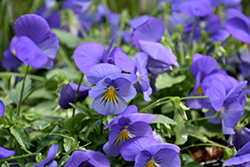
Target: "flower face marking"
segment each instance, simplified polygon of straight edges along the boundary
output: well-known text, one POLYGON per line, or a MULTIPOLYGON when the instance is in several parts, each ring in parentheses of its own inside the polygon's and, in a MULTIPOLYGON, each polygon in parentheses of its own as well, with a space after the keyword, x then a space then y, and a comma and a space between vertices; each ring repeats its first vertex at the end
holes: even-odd
POLYGON ((129 138, 133 138, 132 137, 126 129, 122 131, 121 130, 120 134, 116 140, 116 144, 117 143, 121 140, 128 140, 129 138))

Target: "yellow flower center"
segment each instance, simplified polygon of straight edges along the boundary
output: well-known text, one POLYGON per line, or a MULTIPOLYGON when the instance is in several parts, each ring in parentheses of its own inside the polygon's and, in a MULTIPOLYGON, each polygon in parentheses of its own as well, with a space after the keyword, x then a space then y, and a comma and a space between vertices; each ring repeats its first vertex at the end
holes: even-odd
POLYGON ((116 138, 116 142, 118 142, 123 139, 126 140, 132 137, 127 130, 122 130, 124 131, 121 131, 117 139, 116 138))
POLYGON ((153 161, 149 161, 146 166, 147 167, 156 167, 155 162, 153 161))
POLYGON ((203 95, 204 93, 203 89, 202 89, 201 85, 200 85, 195 93, 195 95, 203 95))
POLYGON ((112 101, 116 101, 117 99, 118 98, 115 90, 114 87, 111 86, 109 89, 108 88, 104 95, 104 99, 107 101, 112 100, 112 101))
POLYGON ((245 42, 243 46, 244 48, 245 49, 247 50, 248 48, 248 44, 246 43, 245 42))

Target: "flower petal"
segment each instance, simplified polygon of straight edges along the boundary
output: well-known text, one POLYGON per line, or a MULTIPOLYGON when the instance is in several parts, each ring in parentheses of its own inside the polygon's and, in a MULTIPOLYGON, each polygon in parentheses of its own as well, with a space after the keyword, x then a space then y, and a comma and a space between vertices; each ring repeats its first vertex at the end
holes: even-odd
POLYGON ((152 138, 146 137, 135 137, 131 139, 130 139, 125 142, 121 148, 121 154, 124 160, 125 159, 127 161, 135 161, 135 156, 141 151, 146 148, 150 146, 155 145, 159 143, 158 141, 152 138))
POLYGON ((116 74, 120 74, 122 71, 122 69, 118 66, 117 66, 110 64, 105 63, 101 63, 101 64, 94 65, 93 67, 90 67, 86 74, 88 81, 92 84, 96 84, 97 82, 110 75, 116 74))
POLYGON ((150 17, 148 21, 147 21, 143 24, 135 28, 132 35, 131 40, 132 43, 138 48, 140 48, 139 44, 139 40, 151 41, 156 42, 160 41, 163 35, 164 35, 165 27, 164 23, 160 20, 154 17, 150 17))
POLYGON ((41 162, 36 165, 36 167, 43 167, 55 157, 57 153, 58 149, 59 146, 55 144, 56 145, 52 145, 49 149, 47 156, 47 159, 46 160, 41 162))
POLYGON ((178 152, 175 151, 171 149, 163 148, 165 149, 161 149, 154 155, 154 159, 160 166, 164 167, 162 166, 171 167, 180 167, 181 165, 180 157, 179 156, 178 152))
POLYGON ((166 47, 160 43, 148 41, 143 40, 139 40, 140 49, 144 52, 148 54, 149 56, 158 61, 160 61, 160 62, 170 66, 171 65, 176 65, 176 61, 177 59, 175 55, 166 47))
POLYGON ((14 155, 15 153, 16 152, 12 150, 8 150, 2 147, 0 147, 0 159, 4 159, 14 155))
POLYGON ((57 37, 54 33, 51 33, 51 36, 42 42, 43 43, 38 44, 38 47, 51 59, 55 59, 57 52, 59 48, 59 41, 57 37))
POLYGON ((203 1, 197 0, 191 0, 184 2, 179 5, 179 7, 180 11, 190 16, 194 17, 201 16, 203 17, 210 13, 212 9, 212 4, 210 0, 201 0, 203 1))
POLYGON ((14 28, 16 36, 21 37, 21 36, 25 36, 34 41, 34 43, 38 44, 50 37, 51 33, 51 31, 48 24, 46 20, 40 16, 35 14, 25 14, 27 15, 20 16, 16 21, 14 24, 14 28))
POLYGON ((50 167, 57 167, 58 165, 58 163, 54 160, 47 166, 50 167))
POLYGON ((250 31, 248 26, 241 18, 235 17, 230 19, 226 22, 225 27, 229 32, 232 36, 241 41, 248 43, 250 43, 250 31))
POLYGON ((119 51, 116 51, 114 54, 114 59, 115 65, 116 65, 122 68, 123 71, 131 73, 135 73, 135 66, 136 64, 134 60, 128 56, 123 52, 119 51))
POLYGON ((114 80, 114 85, 118 86, 117 87, 117 94, 119 94, 122 98, 127 99, 133 99, 135 97, 137 92, 136 91, 136 90, 133 85, 130 81, 124 78, 121 77, 114 80))
POLYGON ((73 56, 75 62, 78 68, 84 73, 86 73, 89 68, 93 66, 102 62, 103 62, 104 58, 105 49, 103 45, 101 43, 87 42, 89 43, 84 43, 78 46, 75 50, 73 56))
POLYGON ((144 137, 144 136, 147 137, 151 137, 153 138, 152 132, 153 134, 151 126, 147 123, 143 122, 136 122, 134 123, 127 128, 127 129, 130 133, 131 134, 137 137, 141 137, 139 136, 144 137))
POLYGON ((226 91, 224 85, 218 80, 217 79, 213 80, 210 84, 211 84, 209 88, 209 99, 211 103, 211 104, 216 111, 221 111, 223 109, 224 101, 226 97, 226 91))
POLYGON ((227 39, 230 35, 228 32, 228 31, 221 29, 215 33, 211 34, 211 39, 214 41, 221 41, 221 42, 227 39))
POLYGON ((97 151, 87 150, 87 153, 92 157, 88 160, 88 164, 89 163, 94 166, 98 167, 99 166, 106 167, 110 167, 110 162, 108 158, 102 153, 98 151, 97 153, 97 151))
POLYGON ((147 163, 151 160, 152 154, 146 150, 142 150, 144 151, 140 151, 136 156, 135 159, 135 163, 134 167, 143 167, 147 166, 147 163))
POLYGON ((4 103, 0 100, 0 119, 2 117, 4 113, 5 107, 4 103))
POLYGON ((246 86, 247 82, 248 81, 243 81, 241 82, 236 86, 232 89, 230 91, 227 95, 225 102, 227 104, 229 104, 233 102, 239 98, 240 93, 245 86, 246 86))
POLYGON ((32 66, 37 67, 41 67, 47 63, 48 62, 48 58, 46 54, 29 38, 24 36, 20 36, 18 40, 15 45, 16 54, 18 58, 19 59, 25 63, 32 66))
POLYGON ((71 167, 76 166, 76 167, 80 165, 83 162, 85 162, 90 159, 91 156, 87 153, 85 153, 85 152, 81 150, 77 150, 76 152, 75 150, 69 159, 66 163, 64 167, 71 167))
POLYGON ((95 111, 99 113, 99 114, 106 115, 110 114, 115 115, 119 114, 124 111, 127 107, 127 104, 125 100, 118 94, 116 94, 116 96, 114 100, 112 99, 105 99, 105 93, 102 94, 95 98, 92 104, 93 107, 95 111))

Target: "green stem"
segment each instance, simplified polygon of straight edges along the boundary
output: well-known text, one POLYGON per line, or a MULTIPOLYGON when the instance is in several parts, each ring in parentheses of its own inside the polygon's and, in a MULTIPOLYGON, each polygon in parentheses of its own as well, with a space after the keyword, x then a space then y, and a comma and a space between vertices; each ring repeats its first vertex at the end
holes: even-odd
MULTIPOLYGON (((19 77, 23 77, 26 75, 21 73, 7 72, 0 72, 0 78, 4 76, 12 76, 19 77)), ((45 78, 43 77, 38 76, 34 75, 27 74, 27 76, 30 76, 28 77, 34 80, 43 81, 44 81, 45 78)))
MULTIPOLYGON (((169 97, 164 97, 160 99, 159 99, 146 107, 139 111, 139 113, 143 112, 151 108, 153 108, 160 105, 165 104, 171 101, 169 99, 174 98, 172 97, 167 96, 169 97), (168 101, 163 101, 166 100, 168 101)), ((208 96, 187 96, 189 97, 184 97, 180 98, 180 100, 195 99, 199 99, 208 98, 208 96)))
POLYGON ((47 82, 54 78, 56 75, 57 74, 54 75, 47 80, 44 81, 43 79, 44 82, 40 83, 37 87, 33 88, 24 98, 25 101, 36 89, 37 89, 42 86, 47 82))
POLYGON ((23 76, 23 81, 21 89, 20 97, 17 110, 17 116, 20 117, 21 115, 21 110, 20 110, 22 102, 23 93, 25 84, 25 80, 28 72, 29 65, 27 65, 26 71, 24 77, 23 76))
POLYGON ((103 126, 102 121, 103 123, 103 118, 104 116, 102 114, 101 118, 100 131, 100 135, 104 134, 103 133, 103 126))
POLYGON ((209 119, 216 118, 218 116, 216 115, 208 117, 206 117, 199 118, 192 120, 185 121, 189 123, 195 121, 200 121, 209 119))
POLYGON ((216 143, 216 145, 209 143, 201 143, 199 144, 194 144, 181 148, 181 151, 184 150, 194 147, 205 146, 217 146, 222 148, 226 147, 222 145, 216 143))
MULTIPOLYGON (((162 98, 157 100, 151 104, 139 111, 139 113, 141 113, 149 109, 158 103, 164 100, 167 100, 173 97, 164 97, 162 98)), ((157 104, 157 106, 158 106, 158 105, 157 104)))
MULTIPOLYGON (((84 76, 84 73, 82 73, 80 80, 78 84, 77 92, 76 93, 74 101, 74 104, 76 104, 77 100, 80 87, 84 76)), ((72 118, 75 114, 75 109, 73 106, 73 113, 72 118)))
POLYGON ((197 17, 196 16, 192 26, 191 34, 190 35, 188 44, 191 49, 192 40, 194 32, 195 26, 197 21, 197 17))
POLYGON ((73 65, 69 59, 67 55, 62 47, 61 48, 60 46, 58 51, 62 58, 64 60, 68 67, 72 67, 73 65))
POLYGON ((28 157, 34 155, 38 155, 38 153, 29 153, 31 154, 27 154, 19 156, 12 157, 4 159, 1 159, 0 162, 9 161, 22 158, 28 157))
POLYGON ((212 44, 211 44, 205 49, 204 50, 202 54, 202 55, 206 55, 208 51, 214 44, 213 42, 212 44))
POLYGON ((67 138, 73 141, 76 145, 77 147, 78 144, 73 137, 71 137, 58 133, 49 133, 48 136, 59 136, 65 138, 67 138))

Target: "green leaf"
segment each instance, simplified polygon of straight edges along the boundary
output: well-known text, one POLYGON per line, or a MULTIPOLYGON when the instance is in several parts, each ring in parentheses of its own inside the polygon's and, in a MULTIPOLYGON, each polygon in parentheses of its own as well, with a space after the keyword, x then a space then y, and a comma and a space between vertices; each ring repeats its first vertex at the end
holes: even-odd
MULTIPOLYGON (((10 92, 9 96, 12 101, 17 104, 18 104, 20 97, 21 88, 23 83, 23 80, 22 80, 18 82, 14 90, 13 88, 10 92)), ((25 97, 25 96, 29 91, 31 87, 31 80, 27 75, 25 82, 24 90, 23 93, 23 97, 25 97)))
POLYGON ((26 130, 17 128, 14 128, 13 125, 10 129, 11 134, 12 134, 21 146, 26 149, 28 148, 29 149, 31 143, 29 134, 26 130))
POLYGON ((69 48, 75 48, 83 42, 79 37, 74 36, 69 32, 58 29, 52 29, 52 32, 54 32, 58 38, 60 42, 61 43, 65 45, 69 48))
POLYGON ((71 150, 72 146, 72 140, 68 138, 64 138, 63 141, 63 146, 65 151, 68 152, 71 150))
POLYGON ((164 123, 168 124, 177 125, 177 122, 172 119, 169 118, 169 117, 159 114, 154 114, 156 117, 154 121, 151 123, 160 123, 164 124, 164 123))
POLYGON ((53 76, 57 74, 58 76, 61 72, 67 79, 72 80, 76 79, 80 77, 80 71, 75 68, 56 68, 51 70, 47 73, 46 78, 51 78, 53 76))
POLYGON ((174 128, 174 129, 176 133, 176 139, 175 144, 177 145, 181 145, 185 143, 186 143, 186 142, 188 138, 188 136, 186 132, 185 127, 184 121, 181 116, 182 115, 178 114, 176 120, 177 124, 174 128))
POLYGON ((156 80, 156 88, 158 89, 162 89, 166 88, 171 87, 175 84, 180 83, 185 80, 186 76, 184 75, 180 75, 176 77, 173 77, 166 73, 165 73, 158 75, 158 76, 156 80))
POLYGON ((187 164, 186 167, 204 167, 202 165, 197 162, 191 162, 187 164))
POLYGON ((78 111, 88 116, 91 116, 90 112, 85 108, 75 105, 77 104, 69 103, 70 105, 78 111))

